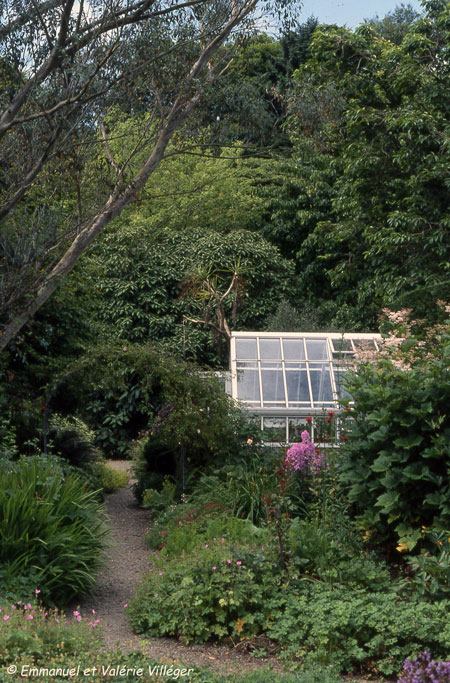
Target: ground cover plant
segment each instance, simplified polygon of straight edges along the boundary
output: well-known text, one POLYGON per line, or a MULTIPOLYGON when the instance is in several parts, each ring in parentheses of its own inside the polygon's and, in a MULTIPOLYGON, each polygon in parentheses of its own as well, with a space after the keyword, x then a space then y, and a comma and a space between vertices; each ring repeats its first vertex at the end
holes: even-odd
POLYGON ((341 679, 331 667, 313 666, 301 674, 276 672, 268 669, 255 670, 245 674, 222 674, 207 668, 175 662, 169 664, 152 659, 139 651, 124 653, 120 649, 108 650, 104 648, 100 622, 95 613, 85 614, 75 610, 68 614, 46 608, 39 603, 39 589, 35 589, 32 602, 17 601, 13 603, 0 602, 0 637, 2 644, 0 655, 0 681, 4 683, 18 677, 29 677, 40 683, 50 680, 57 682, 79 675, 94 678, 98 681, 123 680, 135 682, 162 675, 169 680, 181 680, 199 683, 256 683, 270 680, 276 683, 338 683, 341 679))

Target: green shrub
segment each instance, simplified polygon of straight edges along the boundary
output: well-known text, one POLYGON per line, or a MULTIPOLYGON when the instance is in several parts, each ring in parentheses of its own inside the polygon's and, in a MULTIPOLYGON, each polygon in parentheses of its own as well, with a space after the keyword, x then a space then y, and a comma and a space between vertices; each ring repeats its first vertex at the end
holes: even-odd
POLYGON ((223 538, 224 542, 248 546, 255 546, 268 542, 268 533, 266 529, 260 529, 256 527, 248 520, 242 520, 234 517, 222 516, 212 517, 205 515, 193 521, 190 517, 193 513, 189 512, 187 519, 182 517, 175 518, 168 522, 167 526, 156 524, 157 530, 151 530, 148 541, 152 548, 162 550, 162 556, 174 558, 183 553, 187 554, 198 548, 223 538))
POLYGON ((153 511, 162 511, 174 503, 176 492, 176 485, 169 477, 165 477, 163 481, 161 492, 152 488, 146 489, 143 496, 142 505, 143 507, 151 509, 153 511))
POLYGON ((4 588, 8 590, 8 584, 34 570, 43 596, 50 603, 65 604, 78 595, 87 592, 93 588, 106 533, 103 518, 103 508, 95 491, 90 489, 85 479, 70 469, 65 469, 57 457, 34 456, 22 458, 16 462, 5 465, 0 470, 0 558, 4 571, 4 588))
POLYGON ((292 587, 288 590, 271 597, 267 606, 271 616, 267 635, 280 643, 288 657, 299 659, 308 665, 315 662, 334 664, 342 671, 349 671, 356 668, 390 676, 399 672, 405 659, 426 649, 432 652, 434 657, 447 658, 450 652, 450 624, 448 620, 449 601, 431 604, 417 598, 407 600, 396 595, 393 591, 371 592, 362 589, 334 588, 316 582, 304 583, 297 591, 292 587))
POLYGON ((387 541, 393 545, 404 544, 404 551, 423 548, 422 526, 445 530, 450 528, 450 482, 449 473, 450 451, 450 383, 447 378, 450 355, 450 336, 444 335, 437 350, 410 361, 409 367, 398 367, 386 359, 373 366, 361 366, 357 375, 353 375, 348 387, 354 399, 353 422, 345 450, 349 456, 342 468, 342 480, 348 487, 350 500, 354 505, 361 526, 373 534, 372 540, 387 541))
POLYGON ((450 532, 432 529, 422 529, 422 534, 426 542, 426 551, 423 547, 420 554, 405 558, 412 572, 409 578, 412 588, 415 593, 435 599, 450 598, 450 532), (430 546, 434 546, 434 552, 429 552, 430 546))
POLYGON ((66 417, 54 413, 49 420, 49 439, 51 442, 52 451, 66 460, 72 465, 79 468, 88 468, 97 460, 101 457, 101 453, 95 444, 95 434, 82 420, 74 416, 66 417))
POLYGON ((138 632, 156 636, 175 636, 187 643, 192 641, 199 642, 227 637, 237 639, 263 632, 266 624, 267 613, 265 608, 269 596, 275 589, 279 577, 261 551, 247 551, 233 547, 220 538, 182 558, 176 557, 161 564, 161 568, 146 576, 143 584, 138 591, 129 610, 129 615, 132 626, 138 632))
POLYGON ((129 474, 126 472, 117 470, 104 461, 99 461, 94 464, 93 469, 99 480, 99 483, 105 493, 114 493, 120 488, 127 487, 129 480, 129 474))
POLYGON ((287 538, 291 573, 298 573, 306 579, 321 581, 331 586, 340 586, 344 585, 350 590, 363 588, 373 591, 392 589, 393 585, 392 579, 385 563, 370 557, 363 552, 362 543, 358 542, 355 530, 348 530, 346 536, 341 531, 340 538, 336 537, 335 531, 330 529, 324 524, 303 519, 296 518, 291 521, 287 538))
MULTIPOLYGON (((190 501, 194 504, 206 504, 214 502, 229 510, 230 514, 246 519, 257 525, 263 523, 266 518, 267 497, 277 490, 278 484, 276 469, 280 463, 280 450, 272 448, 263 448, 257 444, 252 444, 246 448, 245 457, 237 459, 234 464, 226 465, 214 474, 201 476, 190 497, 190 501)), ((289 483, 286 493, 287 497, 298 505, 300 501, 297 495, 298 487, 293 477, 289 483)))
POLYGON ((0 414, 0 461, 15 458, 18 454, 16 438, 16 431, 12 423, 9 415, 0 414))

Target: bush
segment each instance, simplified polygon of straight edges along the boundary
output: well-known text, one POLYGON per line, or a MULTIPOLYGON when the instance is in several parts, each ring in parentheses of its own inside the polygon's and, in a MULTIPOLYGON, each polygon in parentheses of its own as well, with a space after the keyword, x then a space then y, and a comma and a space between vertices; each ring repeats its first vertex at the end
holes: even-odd
POLYGON ((355 530, 341 530, 340 537, 336 538, 336 532, 330 529, 323 523, 313 522, 303 519, 296 518, 291 521, 287 538, 290 561, 291 573, 298 573, 307 580, 318 580, 330 586, 345 586, 350 590, 363 588, 367 590, 375 591, 392 589, 394 585, 386 564, 370 557, 363 552, 362 544, 358 542, 355 530))
POLYGON ((223 539, 228 543, 250 546, 260 545, 268 542, 268 530, 256 528, 249 520, 243 520, 233 517, 223 516, 214 509, 213 513, 210 508, 202 511, 188 507, 184 512, 179 511, 177 516, 172 517, 167 524, 155 523, 148 537, 149 544, 152 549, 161 549, 163 557, 173 558, 179 555, 191 553, 195 548, 204 547, 210 543, 214 544, 217 539, 223 539))
POLYGON ((15 458, 18 454, 16 439, 16 430, 12 424, 9 416, 0 414, 0 461, 15 458))
POLYGON ((160 569, 147 576, 137 593, 129 610, 131 625, 138 632, 156 636, 175 636, 187 643, 192 641, 199 642, 228 637, 236 640, 263 632, 266 625, 267 615, 266 606, 269 596, 276 588, 278 576, 262 552, 254 550, 250 552, 236 548, 221 539, 217 539, 183 558, 177 557, 164 563, 160 569))
POLYGON ((37 456, 23 458, 0 469, 0 560, 3 564, 4 590, 8 589, 9 581, 13 582, 35 570, 39 587, 48 603, 66 604, 76 596, 88 592, 93 588, 106 533, 103 518, 103 508, 95 492, 90 489, 85 479, 70 469, 65 469, 58 458, 52 457, 37 456))
POLYGON ((376 365, 361 366, 357 375, 353 375, 348 387, 354 399, 353 420, 349 439, 344 448, 349 457, 342 469, 342 480, 348 487, 350 500, 354 505, 361 526, 372 534, 372 541, 387 541, 404 551, 423 548, 422 526, 445 530, 450 529, 450 484, 449 473, 450 451, 450 384, 448 380, 448 370, 450 355, 450 336, 444 335, 437 350, 411 361, 408 367, 399 367, 386 358, 376 365))
POLYGON ((356 668, 370 671, 375 674, 391 675, 400 671, 404 660, 426 648, 441 657, 447 656, 450 648, 450 625, 448 619, 449 601, 431 604, 417 598, 409 600, 400 597, 392 591, 369 592, 363 589, 333 588, 320 583, 304 583, 301 587, 289 589, 270 598, 266 608, 272 616, 267 635, 280 643, 288 657, 299 659, 307 664, 318 663, 334 664, 342 671, 349 671, 356 668))
POLYGON ((100 485, 105 493, 114 493, 120 488, 127 487, 129 480, 129 474, 126 472, 117 470, 104 461, 99 461, 94 464, 93 469, 99 480, 100 485))
MULTIPOLYGON (((263 447, 258 444, 246 444, 242 457, 236 457, 234 464, 226 465, 214 473, 202 475, 193 490, 190 499, 192 504, 202 505, 213 502, 228 510, 232 514, 243 519, 247 519, 258 526, 265 522, 267 511, 267 499, 278 487, 277 467, 280 463, 280 453, 279 449, 263 447)), ((292 505, 301 503, 298 497, 298 482, 291 478, 287 487, 286 494, 292 505)))
POLYGON ((75 467, 84 468, 90 468, 94 462, 98 460, 101 456, 101 451, 95 446, 95 434, 82 420, 74 416, 66 417, 57 414, 53 414, 50 419, 49 424, 49 439, 51 442, 53 452, 62 457, 75 467))

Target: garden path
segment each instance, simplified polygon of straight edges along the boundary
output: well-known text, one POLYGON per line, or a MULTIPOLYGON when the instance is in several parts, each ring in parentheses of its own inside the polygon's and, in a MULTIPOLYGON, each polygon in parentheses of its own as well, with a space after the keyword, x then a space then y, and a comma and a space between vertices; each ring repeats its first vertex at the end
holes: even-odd
MULTIPOLYGON (((130 601, 143 575, 151 569, 151 555, 145 543, 145 535, 150 524, 148 511, 138 508, 129 485, 106 497, 106 507, 112 539, 111 543, 106 552, 105 565, 100 575, 96 594, 84 599, 76 606, 82 614, 91 618, 91 610, 95 610, 96 616, 100 621, 104 635, 106 648, 115 649, 118 645, 122 651, 140 650, 151 659, 155 659, 166 664, 182 663, 195 668, 209 666, 213 669, 229 673, 250 671, 270 665, 276 670, 283 669, 275 658, 256 659, 249 654, 234 649, 216 645, 184 645, 174 639, 164 638, 150 638, 143 641, 131 631, 126 618, 126 610, 123 606, 130 601)), ((110 461, 113 467, 120 470, 128 470, 130 463, 126 461, 110 461)))

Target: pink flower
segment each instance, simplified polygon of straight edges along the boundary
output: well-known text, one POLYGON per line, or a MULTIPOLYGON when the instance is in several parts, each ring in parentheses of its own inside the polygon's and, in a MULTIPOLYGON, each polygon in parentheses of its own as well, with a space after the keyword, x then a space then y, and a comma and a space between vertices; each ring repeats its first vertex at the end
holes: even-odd
POLYGON ((75 610, 77 611, 73 611, 73 615, 76 617, 78 617, 80 615, 79 611, 75 610))
POLYGON ((41 591, 40 589, 39 589, 35 589, 35 591, 34 591, 37 596, 41 591))
POLYGON ((222 537, 221 542, 224 543, 225 542, 225 538, 222 537))
MULTIPOLYGON (((11 605, 11 609, 16 609, 16 606, 15 605, 11 605)), ((0 611, 1 613, 1 608, 0 611)))
POLYGON ((91 610, 93 614, 96 614, 96 611, 93 609, 91 610))
POLYGON ((161 571, 159 571, 159 575, 162 576, 163 574, 163 572, 161 571))
POLYGON ((229 558, 227 561, 228 564, 231 564, 231 560, 229 558))
POLYGON ((216 566, 213 566, 212 569, 215 570, 216 570, 216 566))
POLYGON ((287 451, 285 462, 294 470, 302 472, 306 474, 318 474, 321 470, 325 469, 329 466, 324 454, 316 451, 314 444, 311 442, 309 433, 305 429, 301 434, 301 443, 294 443, 291 448, 287 451))
POLYGON ((237 561, 236 564, 237 565, 239 566, 243 564, 242 563, 241 561, 237 561))
POLYGON ((11 618, 7 615, 5 615, 3 619, 5 621, 7 621, 11 618))
POLYGON ((33 616, 32 614, 31 614, 29 614, 25 617, 30 620, 35 618, 33 616))
POLYGON ((205 544, 205 548, 208 548, 210 546, 207 544, 205 544))
POLYGON ((128 606, 128 603, 126 603, 122 606, 125 608, 129 607, 128 606))
POLYGON ((155 593, 154 596, 156 598, 158 598, 158 593, 155 593))

